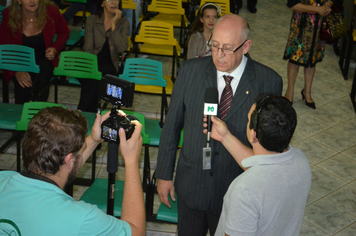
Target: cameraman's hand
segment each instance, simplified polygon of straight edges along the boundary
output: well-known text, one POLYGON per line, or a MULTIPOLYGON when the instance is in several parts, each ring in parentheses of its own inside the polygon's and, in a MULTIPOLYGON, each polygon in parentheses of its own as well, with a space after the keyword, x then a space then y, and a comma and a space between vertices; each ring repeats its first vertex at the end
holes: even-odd
POLYGON ((133 164, 137 165, 139 157, 141 152, 142 144, 142 138, 141 134, 142 126, 137 120, 132 120, 131 123, 135 125, 135 129, 130 139, 126 141, 126 135, 123 128, 120 128, 119 132, 120 144, 120 148, 121 154, 123 157, 125 161, 125 165, 132 164, 133 164))
POLYGON ((101 125, 104 121, 108 119, 110 115, 110 112, 108 112, 101 116, 100 114, 96 113, 96 118, 90 134, 93 140, 97 142, 102 142, 103 140, 101 138, 101 125))

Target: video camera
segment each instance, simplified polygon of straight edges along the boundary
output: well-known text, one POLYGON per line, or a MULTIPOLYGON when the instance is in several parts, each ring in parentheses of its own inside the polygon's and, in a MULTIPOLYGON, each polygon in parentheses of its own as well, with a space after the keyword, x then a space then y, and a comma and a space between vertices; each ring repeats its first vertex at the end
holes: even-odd
POLYGON ((118 132, 120 128, 124 128, 126 135, 126 139, 129 139, 134 131, 135 126, 131 124, 131 120, 138 120, 134 115, 120 116, 118 113, 116 106, 120 109, 120 106, 132 107, 135 84, 131 82, 121 79, 115 76, 109 75, 105 75, 102 79, 100 83, 100 89, 101 99, 110 102, 113 106, 111 110, 110 116, 107 120, 103 122, 101 127, 102 131, 101 136, 104 140, 118 143, 120 142, 118 132))

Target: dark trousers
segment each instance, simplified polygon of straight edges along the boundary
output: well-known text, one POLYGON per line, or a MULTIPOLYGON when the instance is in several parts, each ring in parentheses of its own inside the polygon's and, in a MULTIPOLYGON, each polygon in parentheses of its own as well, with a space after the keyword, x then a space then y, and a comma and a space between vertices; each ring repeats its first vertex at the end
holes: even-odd
MULTIPOLYGON (((239 11, 238 10, 242 7, 242 0, 230 0, 230 11, 231 13, 235 13, 239 11)), ((247 7, 250 8, 255 8, 257 4, 257 0, 247 0, 247 7)))
POLYGON ((29 73, 31 77, 32 83, 32 87, 26 88, 21 87, 14 75, 13 79, 14 83, 15 99, 15 104, 23 104, 30 101, 32 94, 35 95, 31 98, 35 101, 47 101, 49 94, 49 88, 50 82, 53 76, 53 67, 52 62, 46 59, 41 60, 35 62, 39 65, 40 69, 40 73, 38 74, 33 73, 29 73))
POLYGON ((210 208, 205 211, 199 211, 191 209, 178 199, 177 198, 178 216, 178 236, 206 236, 209 228, 210 236, 214 236, 219 221, 220 215, 214 214, 211 208, 210 208))
MULTIPOLYGON (((77 109, 82 111, 89 112, 97 112, 98 106, 98 96, 99 82, 98 80, 88 79, 78 79, 81 84, 81 88, 80 99, 77 109)), ((116 75, 117 73, 115 68, 113 65, 109 65, 105 63, 99 63, 98 61, 98 68, 101 73, 102 71, 102 76, 105 76, 107 74, 116 75)))

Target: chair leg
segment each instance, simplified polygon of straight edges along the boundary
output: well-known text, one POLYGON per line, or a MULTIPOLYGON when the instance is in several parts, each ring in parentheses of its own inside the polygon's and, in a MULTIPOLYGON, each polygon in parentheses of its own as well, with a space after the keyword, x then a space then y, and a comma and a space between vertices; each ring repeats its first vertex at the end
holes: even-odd
POLYGON ((3 75, 1 75, 2 79, 3 95, 3 103, 9 103, 9 85, 7 81, 3 75))
POLYGON ((355 112, 356 112, 356 68, 355 71, 353 81, 350 95, 351 99, 355 112))
POLYGON ((352 49, 353 51, 353 42, 350 38, 349 42, 348 47, 346 51, 346 55, 344 68, 343 75, 345 80, 349 79, 348 78, 349 64, 350 64, 352 49))
POLYGON ((149 151, 149 147, 147 143, 145 146, 144 160, 143 177, 143 191, 147 193, 147 191, 150 185, 150 181, 151 177, 150 172, 150 164, 149 151))
POLYGON ((339 66, 341 71, 344 77, 344 64, 345 56, 347 45, 347 36, 344 36, 342 42, 341 53, 340 51, 339 66))

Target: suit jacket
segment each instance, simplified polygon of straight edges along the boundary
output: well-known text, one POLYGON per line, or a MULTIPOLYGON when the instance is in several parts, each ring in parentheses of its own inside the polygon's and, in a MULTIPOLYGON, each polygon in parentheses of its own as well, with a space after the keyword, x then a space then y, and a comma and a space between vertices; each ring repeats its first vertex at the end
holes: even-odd
MULTIPOLYGON (((55 58, 51 61, 54 68, 58 66, 59 59, 59 55, 62 49, 69 37, 70 31, 66 22, 63 17, 60 13, 58 6, 54 5, 47 5, 47 20, 46 24, 43 29, 43 35, 46 48, 50 47, 54 47, 57 51, 55 58), (53 43, 54 35, 57 35, 55 40, 53 43)), ((8 26, 9 16, 9 8, 3 9, 3 18, 1 22, 0 29, 0 44, 11 44, 22 45, 23 34, 21 30, 14 33, 13 34, 11 30, 8 26)), ((4 71, 5 78, 9 81, 15 74, 17 72, 9 71, 4 71)))
MULTIPOLYGON (((91 15, 86 22, 85 34, 84 39, 83 51, 91 53, 97 55, 101 51, 104 44, 106 40, 106 35, 104 21, 104 15, 100 19, 98 15, 91 15)), ((118 73, 119 61, 119 57, 120 53, 124 52, 128 47, 128 39, 130 26, 128 20, 124 18, 122 18, 117 22, 115 30, 110 33, 108 37, 109 48, 110 48, 111 59, 115 67, 118 73)))
MULTIPOLYGON (((237 163, 221 143, 214 140, 210 140, 212 151, 212 170, 203 170, 202 158, 202 148, 207 146, 206 136, 203 132, 204 102, 205 90, 209 87, 217 87, 217 71, 211 56, 188 60, 183 63, 174 86, 170 106, 161 135, 156 172, 157 179, 172 180, 181 128, 184 128, 184 141, 178 161, 175 180, 175 186, 177 195, 189 208, 197 210, 206 210, 210 205, 215 214, 220 214, 224 195, 232 181, 243 171, 237 163)), ((235 93, 228 113, 225 119, 226 124, 233 135, 246 145, 250 146, 246 136, 246 128, 248 121, 248 113, 257 94, 263 92, 270 92, 281 96, 282 90, 282 79, 275 71, 249 58, 247 64, 235 93)))

